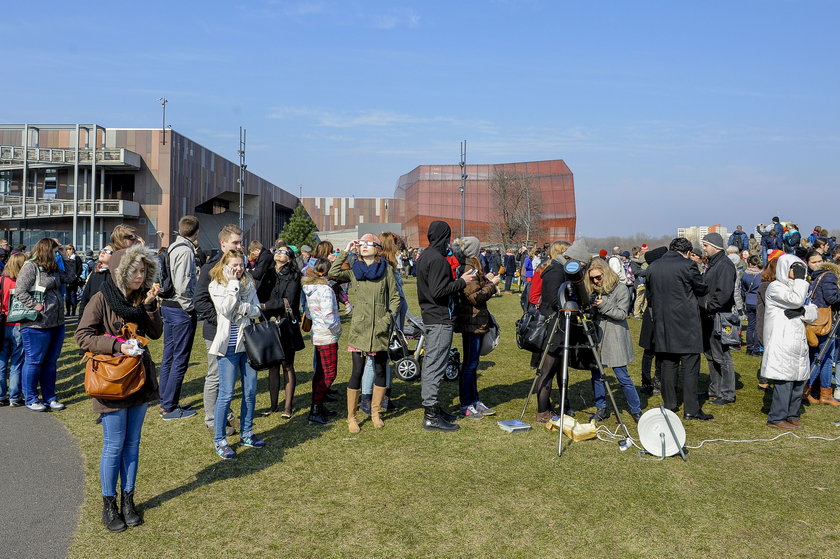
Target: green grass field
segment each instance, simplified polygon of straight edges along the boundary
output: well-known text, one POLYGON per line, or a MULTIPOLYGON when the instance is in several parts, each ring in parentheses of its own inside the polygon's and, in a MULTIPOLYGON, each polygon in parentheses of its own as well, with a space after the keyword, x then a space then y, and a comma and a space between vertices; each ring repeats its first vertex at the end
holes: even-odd
MULTIPOLYGON (((674 456, 663 461, 641 460, 634 448, 622 453, 616 444, 593 440, 572 444, 557 458, 557 435, 533 423, 534 399, 524 419, 535 426, 529 433, 509 434, 499 429, 495 420, 518 417, 533 376, 528 367, 529 355, 516 347, 512 325, 520 313, 517 295, 494 298, 489 305, 503 327, 502 345, 480 363, 479 389, 483 400, 499 412, 496 417, 460 421, 461 430, 452 434, 421 430, 420 384, 394 380, 394 397, 401 410, 385 416, 385 429, 374 430, 365 415, 360 435, 347 434, 344 398, 331 405, 340 411, 340 420, 325 428, 307 423, 312 371, 311 346, 297 356, 299 383, 293 420, 258 416, 268 405, 266 374, 260 373, 255 432, 267 440, 266 449, 242 449, 235 461, 222 462, 216 455, 200 409, 207 354, 202 341, 197 338, 182 397, 199 409, 199 416, 183 421, 163 422, 151 405, 144 428, 136 493, 146 524, 113 536, 99 522, 101 504, 98 471, 102 434, 82 389, 83 371, 71 336, 59 364, 59 396, 69 407, 57 416, 79 440, 86 463, 86 499, 71 556, 76 557, 278 557, 653 557, 840 557, 840 494, 836 472, 839 443, 803 438, 807 436, 838 437, 840 430, 830 423, 840 418, 837 408, 810 406, 801 417, 806 429, 772 442, 734 444, 713 442, 691 451, 687 463, 674 456)), ((706 404, 715 421, 685 423, 689 446, 707 439, 768 439, 780 433, 766 426, 767 396, 755 387, 759 360, 734 351, 739 390, 737 403, 720 409, 706 404)), ((581 421, 594 411, 588 371, 571 371, 571 397, 581 421)), ((342 392, 349 377, 350 357, 341 351, 336 387, 342 392)), ((442 402, 457 405, 457 383, 443 383, 442 402)), ((625 422, 636 432, 619 390, 615 391, 625 422)), ((417 313, 414 284, 409 280, 407 290, 412 312, 417 313)), ((659 405, 661 398, 641 396, 645 409, 659 405)), ((629 370, 638 385, 640 352, 629 370)), ((159 362, 162 345, 158 341, 151 349, 159 362)), ((703 363, 701 389, 709 382, 703 363)), ((641 322, 630 320, 635 337, 641 322)))

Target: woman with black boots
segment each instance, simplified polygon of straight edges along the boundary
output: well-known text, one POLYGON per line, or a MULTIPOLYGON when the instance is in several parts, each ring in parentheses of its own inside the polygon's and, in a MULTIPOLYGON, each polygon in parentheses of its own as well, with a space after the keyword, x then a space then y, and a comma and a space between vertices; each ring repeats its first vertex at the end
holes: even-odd
MULTIPOLYGON (((163 327, 158 298, 159 286, 153 285, 157 268, 157 261, 152 252, 141 245, 114 252, 110 263, 111 275, 103 282, 101 290, 92 296, 80 320, 75 336, 76 342, 83 351, 99 354, 135 354, 137 347, 125 341, 126 328, 136 328, 137 335, 157 340, 162 335, 163 327)), ((134 492, 139 460, 139 443, 148 403, 159 399, 156 369, 148 350, 143 349, 141 359, 146 380, 140 390, 123 399, 92 399, 94 412, 101 414, 103 433, 103 445, 100 466, 100 477, 104 508, 102 514, 102 522, 110 532, 121 532, 128 526, 139 526, 143 521, 134 504, 134 492), (121 496, 119 511, 116 502, 116 485, 120 477, 121 496)))
MULTIPOLYGON (((274 265, 272 281, 273 285, 268 300, 263 303, 263 310, 267 318, 275 317, 279 319, 285 317, 290 312, 295 323, 299 324, 301 317, 300 309, 301 291, 301 272, 295 264, 294 256, 291 249, 281 240, 277 240, 273 253, 274 265)), ((280 370, 282 366, 285 386, 285 402, 284 409, 281 415, 282 419, 291 419, 293 412, 293 401, 296 385, 296 374, 294 366, 295 351, 284 345, 285 358, 281 366, 272 367, 268 371, 270 403, 270 408, 264 415, 279 411, 280 370)))

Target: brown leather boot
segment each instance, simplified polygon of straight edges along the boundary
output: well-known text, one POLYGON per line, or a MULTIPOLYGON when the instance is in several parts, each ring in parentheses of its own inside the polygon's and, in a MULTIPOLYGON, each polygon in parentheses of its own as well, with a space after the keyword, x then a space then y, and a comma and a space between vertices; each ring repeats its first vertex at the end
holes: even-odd
POLYGON ((840 406, 840 401, 834 399, 833 395, 833 391, 830 387, 828 388, 824 388, 820 387, 820 398, 817 403, 824 404, 834 406, 840 406))
POLYGON ((812 385, 806 385, 803 391, 803 395, 805 403, 812 404, 819 404, 820 400, 814 397, 812 393, 812 385))
POLYGON ((378 429, 383 427, 384 423, 381 418, 380 413, 382 409, 382 402, 386 392, 387 388, 385 387, 374 386, 371 404, 371 418, 374 428, 378 429))
POLYGON ((360 427, 357 420, 356 413, 360 397, 360 389, 351 389, 347 388, 347 402, 348 424, 348 431, 355 434, 360 432, 360 427))

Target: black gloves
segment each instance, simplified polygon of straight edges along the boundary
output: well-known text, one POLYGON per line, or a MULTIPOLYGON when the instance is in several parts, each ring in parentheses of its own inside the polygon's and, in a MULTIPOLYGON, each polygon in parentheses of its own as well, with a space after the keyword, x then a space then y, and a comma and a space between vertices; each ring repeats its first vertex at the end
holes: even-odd
POLYGON ((788 319, 795 319, 800 317, 804 315, 805 311, 804 307, 800 307, 796 309, 787 309, 783 312, 788 319))
POLYGON ((803 264, 796 262, 791 267, 793 274, 794 279, 805 279, 807 272, 807 268, 803 264))

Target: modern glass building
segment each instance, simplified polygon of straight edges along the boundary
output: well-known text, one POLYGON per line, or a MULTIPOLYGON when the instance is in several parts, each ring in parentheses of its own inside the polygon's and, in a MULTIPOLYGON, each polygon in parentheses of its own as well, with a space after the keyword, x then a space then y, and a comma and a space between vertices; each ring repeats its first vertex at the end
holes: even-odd
MULTIPOLYGON (((563 160, 497 164, 466 165, 467 176, 464 197, 464 235, 477 237, 486 245, 503 243, 501 228, 503 198, 493 192, 493 184, 503 177, 509 180, 510 195, 515 198, 526 182, 533 214, 526 227, 522 227, 514 237, 515 242, 565 240, 572 242, 575 236, 576 216, 573 174, 563 160)), ((402 232, 409 246, 427 246, 426 232, 431 221, 443 219, 449 223, 455 237, 461 233, 461 167, 457 165, 421 165, 399 178, 393 198, 303 198, 302 202, 321 232, 351 229, 361 224, 397 222, 402 224, 402 232)))
MULTIPOLYGON (((63 125, 59 124, 0 125, 0 233, 13 245, 24 244, 30 247, 43 236, 57 237, 64 243, 74 243, 79 250, 96 249, 107 244, 110 233, 118 223, 134 225, 149 247, 167 246, 173 240, 178 221, 183 215, 194 214, 201 222, 200 246, 216 247, 218 230, 226 223, 239 223, 239 166, 173 130, 108 128, 92 124, 63 125)), ((246 170, 244 190, 245 239, 269 242, 276 237, 298 202, 299 198, 246 170)))

